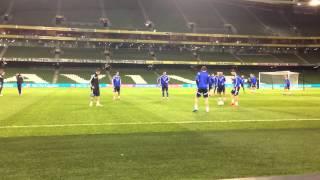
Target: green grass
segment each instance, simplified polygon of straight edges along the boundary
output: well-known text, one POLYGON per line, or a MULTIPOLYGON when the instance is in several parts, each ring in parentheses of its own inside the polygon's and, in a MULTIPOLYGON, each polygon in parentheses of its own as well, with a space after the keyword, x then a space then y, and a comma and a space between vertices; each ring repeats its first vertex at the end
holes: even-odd
POLYGON ((88 107, 89 89, 71 89, 24 89, 23 97, 18 97, 15 89, 4 89, 4 96, 0 98, 0 179, 207 179, 312 173, 320 171, 320 116, 318 112, 320 103, 320 90, 310 89, 303 91, 293 91, 291 96, 283 96, 281 91, 260 91, 255 94, 241 94, 240 107, 236 108, 226 105, 218 108, 214 97, 210 99, 211 105, 211 113, 204 112, 202 101, 199 113, 191 113, 195 89, 171 89, 170 93, 171 97, 167 102, 161 99, 159 89, 122 88, 122 100, 113 102, 111 88, 102 89, 102 103, 104 107, 88 107), (258 121, 244 121, 242 120, 260 120, 258 121))

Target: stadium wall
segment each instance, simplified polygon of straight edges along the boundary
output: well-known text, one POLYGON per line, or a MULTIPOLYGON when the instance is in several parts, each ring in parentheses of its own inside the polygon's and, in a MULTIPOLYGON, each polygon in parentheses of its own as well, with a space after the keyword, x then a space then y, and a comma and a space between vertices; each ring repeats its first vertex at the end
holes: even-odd
MULTIPOLYGON (((90 84, 81 84, 61 83, 56 84, 42 83, 24 83, 23 86, 25 88, 90 88, 90 84)), ((123 84, 122 87, 129 88, 157 88, 160 86, 157 84, 123 84)), ((172 84, 171 83, 170 88, 196 88, 196 84, 172 84)), ((307 88, 320 88, 320 84, 299 84, 298 87, 294 87, 298 89, 307 88)), ((260 89, 261 88, 273 88, 275 89, 284 88, 284 84, 275 84, 271 85, 261 85, 260 89)), ((14 83, 6 83, 5 82, 4 87, 9 88, 16 88, 18 84, 14 83)), ((100 84, 101 89, 102 88, 111 88, 113 84, 100 84)), ((232 84, 226 84, 227 89, 228 88, 232 88, 232 84)))

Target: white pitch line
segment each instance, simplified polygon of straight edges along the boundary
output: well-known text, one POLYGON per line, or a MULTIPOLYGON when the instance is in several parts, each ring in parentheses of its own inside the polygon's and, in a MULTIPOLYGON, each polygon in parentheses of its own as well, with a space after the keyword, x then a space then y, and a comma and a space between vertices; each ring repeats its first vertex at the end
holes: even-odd
POLYGON ((115 126, 136 125, 156 125, 177 124, 194 124, 215 123, 234 123, 255 122, 276 122, 297 121, 320 121, 320 119, 316 118, 314 119, 271 119, 251 120, 233 120, 203 121, 186 121, 166 122, 137 122, 117 123, 113 123, 85 124, 62 124, 42 125, 22 125, 4 126, 0 126, 0 129, 14 129, 33 128, 46 128, 67 127, 73 127, 94 126, 115 126))

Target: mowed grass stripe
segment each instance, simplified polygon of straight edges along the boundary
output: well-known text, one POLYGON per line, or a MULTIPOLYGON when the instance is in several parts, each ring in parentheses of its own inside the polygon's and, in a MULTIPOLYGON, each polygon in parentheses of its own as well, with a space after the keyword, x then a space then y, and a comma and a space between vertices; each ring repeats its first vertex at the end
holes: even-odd
POLYGON ((117 126, 138 125, 155 125, 176 124, 193 124, 214 123, 241 123, 262 122, 272 122, 301 121, 320 121, 320 119, 263 119, 259 120, 250 119, 246 120, 228 120, 208 121, 187 121, 167 122, 137 122, 117 123, 111 123, 91 124, 56 124, 36 125, 22 125, 14 126, 16 125, 10 126, 0 126, 0 129, 11 129, 30 128, 48 128, 63 127, 92 126, 117 126))
POLYGON ((201 98, 200 105, 200 111, 197 113, 192 113, 195 89, 189 88, 175 88, 170 89, 170 100, 162 100, 160 88, 123 88, 121 101, 112 101, 112 88, 106 88, 101 89, 103 107, 88 107, 90 90, 86 88, 74 88, 38 89, 26 88, 22 97, 17 97, 16 89, 5 89, 5 96, 0 98, 0 137, 25 136, 40 136, 63 135, 92 134, 132 133, 194 131, 228 130, 233 129, 259 129, 290 128, 320 128, 318 108, 320 105, 320 89, 309 90, 305 91, 296 91, 290 96, 282 96, 281 91, 261 90, 255 94, 241 92, 240 97, 241 98, 240 107, 236 108, 230 106, 230 96, 227 97, 226 105, 221 107, 216 104, 217 97, 210 98, 211 108, 210 113, 204 112, 204 102, 201 98))

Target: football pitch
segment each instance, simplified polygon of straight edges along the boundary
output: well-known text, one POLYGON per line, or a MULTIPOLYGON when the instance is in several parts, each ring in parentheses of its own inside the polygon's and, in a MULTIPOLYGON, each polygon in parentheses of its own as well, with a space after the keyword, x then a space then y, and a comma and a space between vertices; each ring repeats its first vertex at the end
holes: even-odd
POLYGON ((292 95, 283 95, 281 90, 260 90, 256 93, 240 93, 240 107, 233 107, 229 105, 231 97, 227 96, 227 104, 223 106, 217 106, 216 97, 210 98, 211 108, 209 113, 205 112, 203 100, 198 113, 192 113, 195 89, 187 88, 170 88, 170 100, 162 100, 160 90, 155 88, 123 88, 120 101, 112 101, 112 92, 110 88, 102 89, 101 103, 104 107, 89 107, 89 89, 67 89, 57 88, 39 89, 25 88, 23 96, 19 97, 16 89, 4 89, 4 96, 0 98, 0 178, 7 179, 208 179, 297 174, 316 173, 320 171, 320 89, 309 89, 292 91, 292 95))

